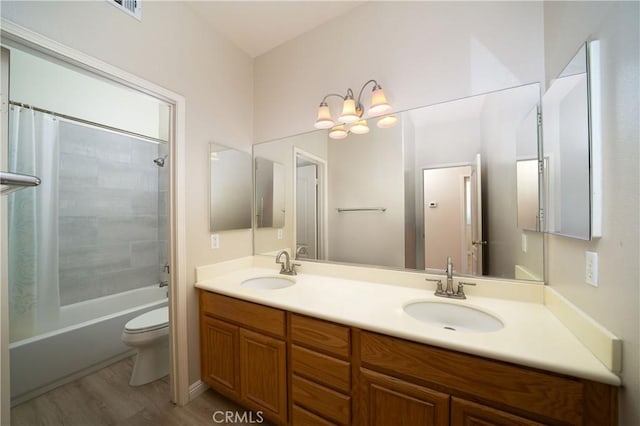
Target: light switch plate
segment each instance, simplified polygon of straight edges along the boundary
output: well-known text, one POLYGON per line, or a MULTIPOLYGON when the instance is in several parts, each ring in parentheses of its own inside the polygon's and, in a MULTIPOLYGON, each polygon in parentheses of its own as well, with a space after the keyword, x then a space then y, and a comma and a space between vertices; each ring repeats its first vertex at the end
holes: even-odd
POLYGON ((585 279, 586 283, 595 287, 598 287, 598 254, 595 252, 591 252, 587 251, 585 254, 585 279))

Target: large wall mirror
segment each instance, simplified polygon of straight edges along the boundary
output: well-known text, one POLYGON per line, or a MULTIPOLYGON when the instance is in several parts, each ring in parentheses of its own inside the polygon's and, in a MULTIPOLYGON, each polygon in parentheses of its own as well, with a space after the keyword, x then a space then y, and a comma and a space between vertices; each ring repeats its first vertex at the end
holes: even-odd
POLYGON ((452 256, 457 274, 543 281, 543 236, 539 233, 537 192, 530 184, 538 182, 538 174, 518 177, 532 168, 519 166, 539 159, 537 107, 540 101, 540 86, 532 84, 397 113, 399 121, 396 126, 384 129, 371 126, 369 133, 362 135, 351 134, 344 140, 329 140, 326 131, 316 131, 254 145, 254 159, 264 159, 282 164, 285 190, 284 226, 279 234, 267 229, 254 228, 255 254, 272 254, 281 249, 288 249, 300 259, 436 271, 444 270, 447 256, 452 256))
POLYGON ((598 101, 595 73, 597 64, 597 43, 583 45, 558 77, 554 79, 544 96, 542 105, 543 121, 545 180, 545 230, 550 233, 586 240, 600 236, 599 201, 601 195, 599 173, 599 164, 600 160, 598 131, 599 115, 594 108, 598 101))
POLYGON ((251 168, 252 160, 251 154, 233 149, 224 146, 211 143, 209 152, 210 172, 210 205, 209 214, 210 232, 216 232, 251 228, 251 216, 252 172, 251 168))

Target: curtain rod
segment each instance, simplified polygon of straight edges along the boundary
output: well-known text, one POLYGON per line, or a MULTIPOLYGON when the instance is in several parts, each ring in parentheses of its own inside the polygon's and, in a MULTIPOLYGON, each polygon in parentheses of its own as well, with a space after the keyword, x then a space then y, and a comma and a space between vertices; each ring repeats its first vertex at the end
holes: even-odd
POLYGON ((9 104, 15 106, 51 115, 55 117, 70 121, 77 122, 84 125, 95 127, 116 133, 158 144, 167 144, 168 142, 161 139, 152 137, 129 131, 106 125, 91 121, 68 115, 59 113, 49 110, 23 103, 14 101, 9 101, 9 104))

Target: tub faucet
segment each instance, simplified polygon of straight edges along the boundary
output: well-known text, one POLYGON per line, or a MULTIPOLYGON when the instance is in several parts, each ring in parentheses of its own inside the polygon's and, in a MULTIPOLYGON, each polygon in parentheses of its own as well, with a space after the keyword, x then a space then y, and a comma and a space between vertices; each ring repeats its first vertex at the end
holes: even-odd
POLYGON ((159 286, 160 288, 165 287, 167 287, 169 285, 169 281, 167 280, 168 281, 163 281, 159 282, 159 286))
POLYGON ((280 274, 289 275, 297 275, 295 267, 301 264, 293 263, 291 262, 289 254, 286 250, 282 250, 277 254, 275 262, 280 264, 281 266, 280 274), (281 259, 284 254, 285 258, 284 263, 281 259))

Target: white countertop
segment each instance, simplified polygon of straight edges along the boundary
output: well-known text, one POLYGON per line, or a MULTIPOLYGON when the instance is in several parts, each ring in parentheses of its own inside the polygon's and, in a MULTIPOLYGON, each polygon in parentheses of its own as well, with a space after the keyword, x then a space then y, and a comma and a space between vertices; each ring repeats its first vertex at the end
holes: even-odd
POLYGON ((295 285, 277 290, 262 290, 246 288, 240 285, 245 280, 256 277, 280 276, 275 268, 266 268, 253 266, 221 271, 219 275, 198 281, 195 287, 249 301, 405 339, 531 367, 614 385, 620 385, 620 379, 583 345, 544 304, 468 295, 466 300, 446 299, 434 296, 432 290, 392 285, 306 273, 300 273, 294 277, 295 285), (441 329, 416 320, 404 312, 403 306, 416 301, 434 301, 461 304, 491 313, 504 323, 504 328, 498 331, 485 333, 471 333, 441 329))

